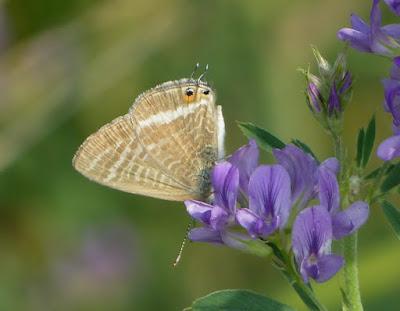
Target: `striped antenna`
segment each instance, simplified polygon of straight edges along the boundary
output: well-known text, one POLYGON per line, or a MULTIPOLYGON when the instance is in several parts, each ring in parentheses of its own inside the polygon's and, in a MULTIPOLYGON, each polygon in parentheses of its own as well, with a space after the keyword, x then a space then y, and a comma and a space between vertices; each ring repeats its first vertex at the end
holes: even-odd
POLYGON ((186 245, 188 238, 189 231, 193 228, 194 224, 194 220, 191 220, 188 226, 187 227, 185 234, 185 236, 181 244, 180 249, 176 258, 173 264, 174 269, 179 263, 182 256, 182 255, 184 248, 186 245))

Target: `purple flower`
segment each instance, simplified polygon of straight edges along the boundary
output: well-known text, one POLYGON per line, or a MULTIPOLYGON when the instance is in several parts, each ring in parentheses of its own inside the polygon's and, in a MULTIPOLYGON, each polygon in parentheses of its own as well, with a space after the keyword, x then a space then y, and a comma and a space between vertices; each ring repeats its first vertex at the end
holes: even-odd
POLYGON ((385 2, 389 7, 396 15, 400 16, 400 1, 398 0, 384 0, 385 2))
POLYGON ((247 194, 250 175, 251 175, 258 165, 259 157, 259 150, 255 140, 251 139, 253 140, 249 140, 248 144, 240 148, 235 152, 228 158, 228 162, 235 166, 239 169, 239 182, 240 188, 244 194, 247 194))
POLYGON ((189 239, 193 241, 206 242, 220 244, 225 244, 231 247, 240 249, 246 247, 239 240, 248 240, 247 236, 233 233, 227 230, 236 223, 235 219, 237 198, 239 185, 239 169, 228 162, 223 162, 214 166, 211 176, 214 193, 214 197, 213 204, 209 204, 204 202, 193 200, 188 200, 184 202, 188 212, 193 218, 203 223, 204 227, 193 228, 189 233, 189 239))
POLYGON ((385 110, 391 114, 393 118, 393 128, 396 133, 400 126, 400 57, 395 57, 393 60, 393 65, 391 71, 390 77, 382 81, 384 88, 384 94, 385 98, 384 105, 385 110))
POLYGON ((335 214, 332 219, 332 223, 333 235, 335 239, 341 239, 341 238, 354 233, 356 231, 365 223, 368 217, 369 213, 369 209, 367 203, 361 201, 357 201, 352 204, 345 210, 335 214))
POLYGON ((318 165, 313 157, 294 145, 288 144, 284 149, 274 149, 273 154, 279 164, 284 167, 290 176, 291 184, 292 201, 295 202, 299 199, 299 205, 301 209, 312 197, 316 180, 316 174, 318 165))
MULTIPOLYGON (((317 161, 310 155, 294 145, 290 144, 282 149, 274 149, 273 153, 278 163, 284 167, 290 176, 291 184, 292 202, 297 202, 298 209, 304 208, 307 204, 316 194, 316 188, 318 184, 318 175, 319 173, 317 161)), ((339 170, 339 161, 335 158, 329 158, 321 163, 319 167, 330 169, 335 174, 337 174, 339 170)))
POLYGON ((343 28, 339 30, 337 35, 340 40, 348 42, 352 47, 358 51, 390 56, 393 52, 389 49, 399 47, 400 31, 400 25, 396 24, 381 26, 381 12, 379 6, 379 0, 374 0, 370 14, 370 25, 369 25, 357 15, 353 14, 351 17, 351 24, 352 28, 343 28))
POLYGON ((395 57, 393 60, 393 64, 391 70, 390 77, 382 81, 384 88, 384 97, 385 95, 384 107, 387 112, 391 113, 393 120, 392 127, 394 134, 394 136, 389 137, 380 144, 377 150, 377 156, 385 161, 389 161, 400 156, 400 57, 395 57))
POLYGON ((381 159, 385 161, 389 161, 395 158, 400 157, 400 135, 395 135, 393 136, 388 138, 382 142, 379 146, 377 150, 377 156, 381 159))
POLYGON ((332 224, 330 214, 324 206, 316 206, 307 208, 299 213, 294 223, 292 233, 292 246, 296 262, 298 266, 304 282, 308 282, 310 277, 319 282, 325 282, 336 274, 344 263, 343 257, 331 254, 332 232, 332 224))
POLYGON ((307 90, 308 100, 310 104, 311 110, 317 113, 320 113, 322 109, 322 103, 323 99, 321 94, 320 93, 316 84, 312 82, 311 81, 308 85, 307 90))
POLYGON ((267 237, 275 231, 284 227, 288 219, 291 207, 291 200, 290 179, 289 175, 282 165, 264 165, 257 168, 250 177, 248 195, 249 193, 249 208, 243 208, 238 211, 236 216, 238 223, 246 229, 253 238, 260 237, 267 237))
POLYGON ((362 201, 357 201, 344 210, 340 212, 340 197, 339 188, 336 176, 331 170, 324 167, 319 167, 319 184, 318 195, 321 206, 325 207, 331 216, 332 220, 332 224, 333 236, 336 240, 353 233, 361 227, 367 220, 369 213, 369 209, 368 204, 362 201))
POLYGON ((334 82, 331 87, 329 96, 328 101, 328 113, 330 116, 334 114, 336 112, 341 112, 342 110, 340 103, 340 100, 339 95, 336 88, 336 83, 334 82))
POLYGON ((347 70, 341 82, 342 84, 339 89, 338 91, 339 95, 341 95, 348 91, 351 88, 353 81, 351 73, 348 71, 347 70))

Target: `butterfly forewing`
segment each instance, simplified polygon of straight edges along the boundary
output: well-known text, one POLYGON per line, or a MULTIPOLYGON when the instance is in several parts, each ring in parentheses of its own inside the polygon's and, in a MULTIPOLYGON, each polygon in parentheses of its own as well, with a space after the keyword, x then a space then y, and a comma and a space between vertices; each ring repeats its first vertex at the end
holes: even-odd
POLYGON ((124 191, 170 200, 200 199, 208 196, 209 184, 209 170, 217 159, 221 146, 221 119, 217 112, 214 94, 207 85, 196 83, 190 79, 165 83, 145 93, 138 97, 127 115, 118 118, 104 126, 84 142, 75 156, 73 162, 76 169, 89 178, 102 184, 124 191), (185 92, 189 88, 194 90, 193 97, 187 96, 185 92), (204 90, 209 91, 204 94, 204 90))

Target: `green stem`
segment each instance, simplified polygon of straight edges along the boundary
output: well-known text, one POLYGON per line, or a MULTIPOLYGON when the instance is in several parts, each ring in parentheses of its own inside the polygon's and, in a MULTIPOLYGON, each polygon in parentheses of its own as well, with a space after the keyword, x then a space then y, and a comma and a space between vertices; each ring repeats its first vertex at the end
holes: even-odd
POLYGON ((273 243, 267 241, 266 244, 270 246, 275 256, 276 256, 275 265, 287 280, 292 287, 297 293, 306 306, 311 310, 318 311, 327 311, 327 309, 318 301, 313 292, 310 286, 304 283, 300 276, 295 269, 292 263, 290 255, 286 252, 281 250, 273 243))
POLYGON ((288 281, 289 283, 296 292, 303 302, 310 310, 321 311, 327 311, 327 310, 316 298, 313 292, 310 287, 307 286, 298 276, 294 276, 293 274, 288 271, 287 271, 280 269, 281 272, 288 281))
POLYGON ((343 239, 343 253, 345 260, 345 265, 343 270, 344 286, 344 293, 343 310, 350 311, 362 311, 363 309, 360 292, 358 275, 357 252, 357 231, 355 233, 343 239))
MULTIPOLYGON (((362 311, 363 309, 360 292, 358 275, 357 252, 357 232, 347 237, 340 242, 342 247, 345 264, 342 271, 343 281, 343 296, 344 294, 342 305, 344 311, 362 311)), ((344 179, 346 175, 345 158, 345 152, 342 141, 341 135, 340 135, 332 131, 332 135, 334 142, 335 156, 339 161, 341 169, 339 180, 339 185, 343 186, 348 183, 344 179)), ((341 203, 342 207, 348 204, 348 190, 344 190, 342 193, 342 198, 341 203)))

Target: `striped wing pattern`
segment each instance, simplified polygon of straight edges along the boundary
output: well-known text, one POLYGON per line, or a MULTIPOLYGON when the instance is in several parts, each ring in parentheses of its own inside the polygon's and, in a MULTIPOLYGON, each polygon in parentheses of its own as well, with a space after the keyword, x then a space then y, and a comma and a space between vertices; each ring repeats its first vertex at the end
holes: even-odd
POLYGON ((76 153, 73 162, 74 167, 85 176, 101 184, 124 191, 169 200, 201 199, 208 196, 209 185, 208 174, 210 169, 217 159, 219 151, 218 131, 222 131, 220 123, 213 93, 206 96, 201 93, 203 89, 208 87, 189 80, 180 80, 165 83, 140 95, 135 101, 128 114, 120 117, 102 127, 95 133, 88 137, 76 153), (185 101, 185 91, 189 86, 197 89, 192 101, 185 101))

